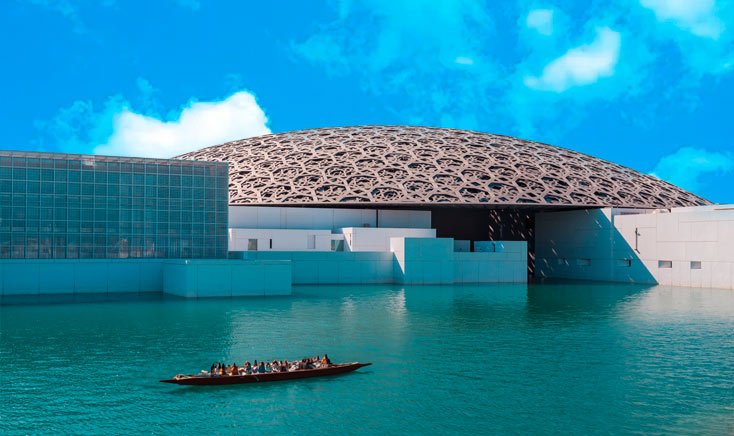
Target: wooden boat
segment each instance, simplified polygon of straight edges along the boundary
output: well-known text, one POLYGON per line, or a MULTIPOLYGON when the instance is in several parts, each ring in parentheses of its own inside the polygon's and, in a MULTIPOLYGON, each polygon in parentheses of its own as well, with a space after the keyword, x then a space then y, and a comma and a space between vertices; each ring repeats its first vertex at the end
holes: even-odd
POLYGON ((212 386, 264 382, 282 381, 286 380, 317 377, 338 375, 354 371, 360 368, 371 365, 371 363, 364 363, 354 362, 352 363, 332 364, 327 367, 321 368, 297 370, 285 372, 275 372, 256 374, 229 376, 212 376, 208 374, 200 374, 186 375, 180 374, 171 379, 160 380, 160 382, 182 385, 212 386))

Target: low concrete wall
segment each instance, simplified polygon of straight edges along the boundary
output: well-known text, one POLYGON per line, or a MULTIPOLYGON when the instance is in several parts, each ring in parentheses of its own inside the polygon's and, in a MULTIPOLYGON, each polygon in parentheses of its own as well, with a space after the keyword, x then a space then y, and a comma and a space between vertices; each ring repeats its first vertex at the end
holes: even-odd
POLYGON ((286 260, 292 263, 292 281, 294 285, 343 284, 368 284, 393 283, 393 253, 389 252, 245 252, 241 255, 248 260, 286 260))
POLYGON ((656 284, 689 287, 734 289, 734 207, 718 205, 667 210, 604 209, 540 213, 536 217, 536 272, 542 277, 582 279, 656 284))
POLYGON ((496 283, 500 282, 513 283, 527 282, 527 243, 523 241, 490 241, 492 250, 486 240, 481 242, 475 242, 475 249, 479 244, 484 250, 480 252, 454 252, 454 283, 496 283))
POLYGON ((164 280, 163 291, 168 294, 191 298, 252 296, 287 295, 291 294, 291 263, 286 261, 249 261, 227 260, 167 260, 164 264, 164 280))
POLYGON ((241 258, 210 260, 143 259, 70 260, 0 260, 0 295, 29 295, 50 294, 162 292, 193 298, 221 296, 282 295, 291 293, 291 285, 354 284, 398 283, 405 284, 427 284, 525 282, 527 278, 525 271, 527 251, 525 242, 496 242, 480 245, 493 250, 485 252, 454 252, 454 240, 449 238, 391 238, 392 251, 374 252, 348 252, 256 251, 235 253, 241 258))
POLYGON ((436 238, 436 230, 428 228, 363 228, 353 227, 340 229, 344 236, 346 245, 350 251, 359 252, 386 252, 390 251, 390 240, 395 237, 418 238, 436 238))
POLYGON ((395 279, 397 283, 415 284, 480 283, 520 283, 527 282, 527 243, 523 241, 477 241, 474 245, 483 248, 486 252, 460 252, 452 251, 454 240, 441 238, 433 239, 393 238, 390 243, 396 257, 395 279))
POLYGON ((449 238, 391 238, 391 252, 243 252, 237 254, 247 261, 289 261, 292 266, 292 284, 297 285, 397 283, 406 284, 431 284, 521 282, 527 282, 527 246, 525 242, 495 242, 498 251, 482 253, 471 252, 461 253, 454 252, 454 240, 449 238))
POLYGON ((71 259, 23 260, 0 260, 0 295, 20 295, 94 293, 109 293, 160 292, 163 288, 163 261, 159 259, 124 259, 75 260, 71 259))
POLYGON ((395 281, 402 284, 454 284, 454 240, 450 238, 408 238, 400 237, 390 239, 390 249, 394 253, 396 261, 394 271, 395 281))
POLYGON ((67 259, 43 260, 30 259, 26 260, 0 260, 0 296, 20 295, 69 294, 91 294, 165 292, 187 297, 261 295, 276 295, 289 294, 291 285, 291 266, 289 262, 246 262, 239 260, 211 260, 121 259, 79 260, 67 259))

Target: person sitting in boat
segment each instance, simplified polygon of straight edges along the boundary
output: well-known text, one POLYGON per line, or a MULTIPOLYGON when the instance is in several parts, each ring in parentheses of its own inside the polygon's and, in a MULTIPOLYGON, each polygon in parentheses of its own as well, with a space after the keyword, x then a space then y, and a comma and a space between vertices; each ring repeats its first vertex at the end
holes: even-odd
POLYGON ((211 367, 209 372, 210 376, 213 375, 215 375, 216 369, 217 368, 216 363, 212 363, 211 367))
POLYGON ((325 354, 321 361, 321 365, 322 367, 326 367, 330 365, 330 362, 326 354, 325 354))
POLYGON ((259 364, 259 366, 257 368, 257 372, 261 374, 266 372, 266 368, 265 367, 264 362, 261 361, 259 364))
POLYGON ((235 376, 239 374, 239 371, 237 365, 233 361, 233 365, 231 367, 229 375, 235 376))
POLYGON ((246 361, 245 368, 245 374, 252 374, 253 370, 253 369, 249 361, 246 361))

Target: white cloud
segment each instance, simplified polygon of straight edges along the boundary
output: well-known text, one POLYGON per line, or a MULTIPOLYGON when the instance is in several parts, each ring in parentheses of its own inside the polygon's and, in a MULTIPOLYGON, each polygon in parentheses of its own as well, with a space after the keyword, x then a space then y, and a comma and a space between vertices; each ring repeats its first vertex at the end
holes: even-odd
POLYGON ((524 80, 525 85, 534 89, 557 92, 563 92, 573 87, 588 85, 596 82, 602 78, 612 76, 618 61, 621 44, 621 37, 619 33, 607 27, 597 29, 595 40, 588 44, 570 49, 564 54, 546 65, 540 77, 526 76, 524 80))
POLYGON ((470 57, 464 56, 459 56, 455 58, 455 63, 462 65, 472 65, 474 64, 474 60, 470 57))
POLYGON ((189 102, 182 110, 177 119, 168 121, 136 113, 125 107, 113 117, 112 133, 103 144, 94 147, 94 154, 167 158, 205 147, 233 140, 270 133, 267 116, 257 103, 253 94, 241 90, 221 101, 209 102, 189 102))
POLYGON ((653 11, 656 17, 660 21, 671 21, 681 28, 697 36, 715 39, 719 38, 724 30, 724 26, 720 19, 716 16, 715 5, 715 0, 640 0, 640 4, 644 7, 653 11))
POLYGON ((553 34, 553 27, 554 9, 534 9, 529 12, 526 19, 526 26, 537 31, 540 34, 548 36, 553 34))
POLYGON ((722 174, 734 171, 734 155, 726 152, 713 152, 691 147, 682 147, 672 154, 662 157, 650 175, 652 175, 688 190, 695 191, 701 189, 703 183, 701 179, 704 174, 709 173, 722 174))

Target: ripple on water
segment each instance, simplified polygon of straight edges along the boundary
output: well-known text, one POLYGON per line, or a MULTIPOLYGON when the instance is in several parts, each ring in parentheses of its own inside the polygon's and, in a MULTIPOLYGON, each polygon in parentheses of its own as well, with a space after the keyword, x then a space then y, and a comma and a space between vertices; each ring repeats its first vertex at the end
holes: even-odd
POLYGON ((734 431, 734 293, 623 285, 572 284, 417 287, 392 286, 296 288, 296 295, 286 298, 188 301, 153 298, 107 302, 0 306, 0 398, 0 433, 225 433, 326 431, 349 433, 483 433, 487 432, 582 433, 590 432, 723 433, 734 431), (208 367, 211 361, 298 357, 328 351, 335 360, 372 361, 374 366, 340 377, 261 385, 214 388, 187 388, 160 384, 156 380, 181 372, 194 372, 208 367))

